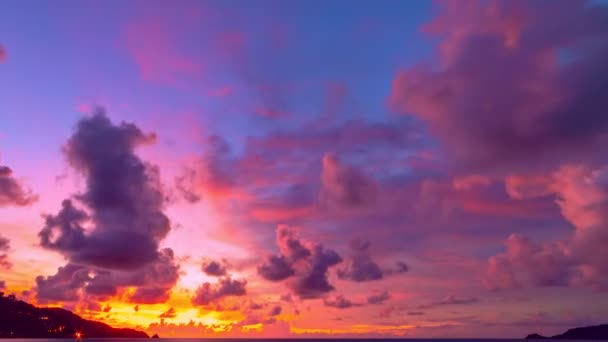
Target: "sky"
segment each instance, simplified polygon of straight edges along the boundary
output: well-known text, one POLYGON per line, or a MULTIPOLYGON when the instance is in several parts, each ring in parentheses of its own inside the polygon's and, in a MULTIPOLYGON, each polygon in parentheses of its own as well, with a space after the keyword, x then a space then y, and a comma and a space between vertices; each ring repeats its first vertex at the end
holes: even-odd
POLYGON ((608 314, 608 115, 608 8, 605 2, 576 0, 484 1, 268 1, 128 1, 0 1, 0 290, 37 305, 66 307, 84 317, 167 337, 522 337, 530 333, 557 334, 571 327, 603 323, 608 314))

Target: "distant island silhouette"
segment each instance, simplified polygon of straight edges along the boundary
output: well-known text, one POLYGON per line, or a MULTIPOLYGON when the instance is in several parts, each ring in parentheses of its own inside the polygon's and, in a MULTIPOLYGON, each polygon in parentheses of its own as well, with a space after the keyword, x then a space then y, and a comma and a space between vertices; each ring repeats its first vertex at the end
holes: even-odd
POLYGON ((604 324, 602 325, 593 326, 585 327, 580 327, 567 330, 564 334, 557 335, 550 337, 546 337, 535 333, 530 335, 526 336, 526 339, 549 339, 572 340, 608 340, 608 324, 604 324))
POLYGON ((126 328, 114 328, 104 323, 85 319, 67 310, 59 308, 41 308, 17 299, 14 295, 5 296, 0 291, 0 338, 146 338, 150 337, 145 332, 126 328))

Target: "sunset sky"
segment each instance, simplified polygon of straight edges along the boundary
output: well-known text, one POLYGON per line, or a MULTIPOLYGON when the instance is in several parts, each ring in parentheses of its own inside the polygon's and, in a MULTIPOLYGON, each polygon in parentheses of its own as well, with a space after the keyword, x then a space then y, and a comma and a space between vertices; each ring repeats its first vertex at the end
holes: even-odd
POLYGON ((0 0, 0 290, 34 304, 65 307, 87 318, 167 337, 230 336, 310 337, 315 336, 522 337, 529 333, 556 334, 570 327, 606 323, 608 302, 608 2, 568 0, 525 1, 255 0, 195 1, 0 0))

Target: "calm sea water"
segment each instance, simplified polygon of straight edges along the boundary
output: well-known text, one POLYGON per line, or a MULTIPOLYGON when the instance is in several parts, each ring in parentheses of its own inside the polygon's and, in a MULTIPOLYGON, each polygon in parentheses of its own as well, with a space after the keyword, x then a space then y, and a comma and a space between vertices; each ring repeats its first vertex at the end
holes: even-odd
MULTIPOLYGON (((435 342, 463 342, 467 341, 482 342, 522 342, 524 339, 369 339, 365 338, 357 339, 343 339, 339 338, 329 339, 310 338, 300 339, 279 339, 257 338, 253 339, 235 338, 165 338, 161 338, 160 341, 165 342, 203 342, 224 341, 229 340, 232 342, 268 341, 277 342, 293 342, 294 340, 321 341, 327 341, 360 342, 389 341, 426 342, 432 341, 435 342)), ((82 342, 102 342, 106 341, 117 342, 142 342, 143 339, 113 338, 92 338, 82 340, 82 342)), ((76 342, 76 339, 12 339, 9 341, 18 342, 76 342)), ((584 340, 560 340, 561 342, 566 341, 586 341, 584 340)))

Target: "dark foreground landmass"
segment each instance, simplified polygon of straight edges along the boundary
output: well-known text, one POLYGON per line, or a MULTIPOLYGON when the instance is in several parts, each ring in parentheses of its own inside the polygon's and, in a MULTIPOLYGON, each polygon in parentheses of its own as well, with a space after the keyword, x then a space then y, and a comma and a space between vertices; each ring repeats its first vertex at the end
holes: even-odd
POLYGON ((526 339, 549 339, 572 340, 608 340, 608 323, 603 325, 592 326, 586 327, 582 327, 570 329, 562 334, 549 337, 542 336, 538 334, 532 334, 527 336, 526 339))
POLYGON ((148 338, 149 336, 144 332, 131 329, 117 329, 103 323, 84 319, 69 311, 59 308, 39 308, 25 302, 18 300, 13 296, 5 296, 0 293, 0 338, 74 338, 78 332, 84 338, 148 338))

